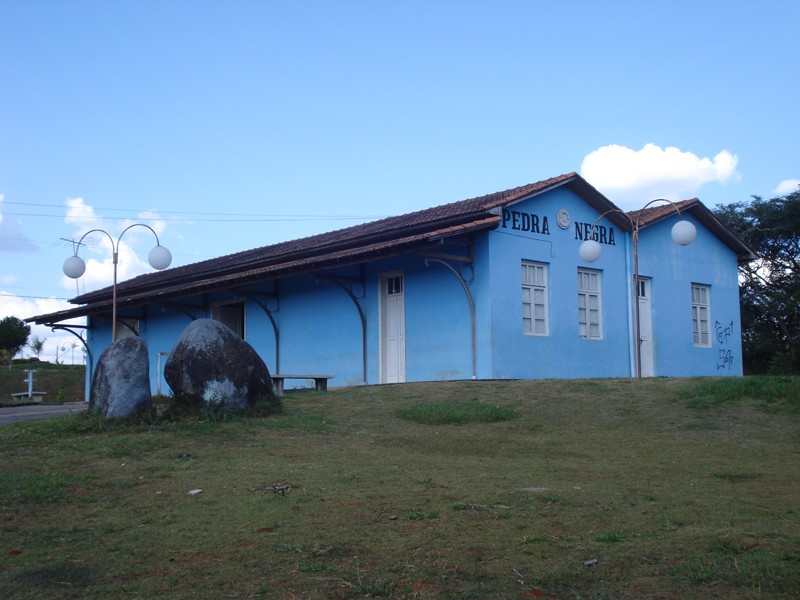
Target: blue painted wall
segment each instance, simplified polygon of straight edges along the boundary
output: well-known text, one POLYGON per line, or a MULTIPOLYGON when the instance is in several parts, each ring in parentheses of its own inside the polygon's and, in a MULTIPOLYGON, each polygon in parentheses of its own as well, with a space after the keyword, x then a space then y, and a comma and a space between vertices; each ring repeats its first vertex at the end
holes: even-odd
MULTIPOLYGON (((274 316, 280 330, 281 354, 280 372, 287 374, 333 374, 336 378, 329 384, 339 386, 361 384, 361 327, 358 313, 352 301, 342 289, 330 282, 315 279, 309 276, 298 276, 282 281, 280 287, 280 306, 274 316)), ((274 338, 270 335, 270 344, 265 348, 258 348, 262 357, 272 357, 266 362, 274 373, 274 338)))
POLYGON ((547 218, 548 234, 540 227, 539 233, 515 229, 513 220, 506 220, 505 225, 489 233, 489 260, 491 308, 490 313, 492 360, 492 378, 568 378, 629 376, 631 372, 629 341, 629 289, 625 272, 628 236, 603 218, 599 224, 606 228, 606 239, 613 228, 615 245, 605 244, 600 260, 591 265, 581 263, 577 252, 581 242, 577 228, 582 231, 584 222, 590 227, 600 215, 567 189, 561 188, 511 206, 507 210, 538 215, 540 224, 547 218), (521 263, 524 259, 548 264, 549 335, 545 336, 524 335, 522 327, 521 263), (600 271, 602 290, 602 339, 582 339, 579 332, 578 315, 578 266, 600 271), (557 224, 556 215, 563 208, 570 215, 570 224, 564 229, 557 224))
POLYGON ((655 376, 687 376, 742 375, 741 336, 737 257, 732 251, 689 215, 683 217, 694 223, 698 231, 697 239, 689 246, 680 247, 671 240, 670 231, 678 216, 663 221, 641 231, 639 247, 641 275, 651 277, 655 366, 655 376), (692 323, 691 284, 709 285, 710 289, 710 329, 712 344, 710 348, 694 346, 692 323))
POLYGON ((426 265, 424 256, 412 254, 370 264, 367 269, 365 308, 368 326, 369 374, 368 383, 380 383, 380 276, 385 273, 400 272, 404 278, 405 321, 406 327, 406 365, 407 381, 462 379, 471 378, 471 355, 470 315, 467 301, 462 287, 455 275, 442 265, 432 262, 426 265))

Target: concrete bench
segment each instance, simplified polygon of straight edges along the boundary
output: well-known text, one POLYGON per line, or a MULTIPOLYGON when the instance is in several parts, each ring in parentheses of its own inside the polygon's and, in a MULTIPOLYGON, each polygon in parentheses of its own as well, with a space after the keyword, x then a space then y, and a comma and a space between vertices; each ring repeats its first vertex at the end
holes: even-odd
POLYGON ((292 374, 273 374, 271 376, 274 394, 278 396, 283 395, 284 391, 284 383, 286 379, 309 380, 314 380, 315 388, 316 391, 327 391, 327 381, 335 377, 332 375, 314 375, 292 374))
POLYGON ((29 394, 28 392, 12 393, 12 399, 14 404, 35 403, 41 403, 47 392, 38 392, 34 391, 29 394))

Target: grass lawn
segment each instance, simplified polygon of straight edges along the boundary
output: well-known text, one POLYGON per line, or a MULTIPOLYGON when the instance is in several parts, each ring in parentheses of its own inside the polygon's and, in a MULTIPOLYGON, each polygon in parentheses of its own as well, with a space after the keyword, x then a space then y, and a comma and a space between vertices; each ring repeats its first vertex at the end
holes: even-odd
POLYGON ((85 397, 85 367, 81 365, 58 365, 42 361, 38 363, 22 363, 16 362, 10 366, 0 366, 0 406, 13 405, 12 394, 29 391, 27 381, 28 369, 34 369, 34 391, 46 392, 43 403, 55 403, 83 401, 85 397))
POLYGON ((796 378, 747 378, 728 380, 614 380, 456 382, 394 385, 287 394, 281 414, 264 418, 226 418, 218 413, 179 422, 129 423, 103 421, 86 414, 0 427, 0 597, 7 598, 706 598, 795 598, 800 586, 800 381, 796 378))

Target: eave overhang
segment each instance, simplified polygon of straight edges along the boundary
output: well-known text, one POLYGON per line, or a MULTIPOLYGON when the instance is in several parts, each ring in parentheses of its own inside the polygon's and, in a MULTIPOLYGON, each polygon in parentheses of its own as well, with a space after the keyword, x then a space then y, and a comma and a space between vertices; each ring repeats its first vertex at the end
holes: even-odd
MULTIPOLYGON (((272 280, 303 273, 343 267, 389 256, 439 247, 442 241, 497 227, 500 217, 482 214, 468 222, 442 224, 435 230, 409 234, 399 238, 377 240, 354 248, 348 247, 323 253, 297 257, 290 260, 275 260, 260 265, 256 264, 236 270, 228 269, 208 273, 205 277, 194 277, 190 279, 175 278, 165 281, 159 286, 138 286, 133 289, 128 285, 127 294, 120 283, 117 289, 117 309, 120 314, 125 310, 149 304, 165 303, 175 298, 198 295, 272 280)), ((76 308, 29 318, 25 321, 41 325, 51 325, 65 320, 109 313, 112 309, 111 289, 105 289, 76 298, 73 302, 105 292, 101 297, 76 308)), ((135 278, 124 283, 135 282, 135 278)))

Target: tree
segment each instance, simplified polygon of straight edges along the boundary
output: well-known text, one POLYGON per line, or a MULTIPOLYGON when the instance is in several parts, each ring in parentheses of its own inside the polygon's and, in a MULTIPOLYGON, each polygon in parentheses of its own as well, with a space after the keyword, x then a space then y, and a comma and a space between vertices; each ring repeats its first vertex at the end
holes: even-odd
POLYGON ((18 318, 13 316, 9 316, 0 320, 0 349, 10 364, 11 359, 26 345, 30 331, 30 326, 18 318))
POLYGON ((749 202, 743 202, 717 207, 714 213, 754 249, 759 256, 758 260, 739 265, 743 348, 745 371, 753 373, 800 373, 800 257, 800 188, 791 193, 768 201, 756 196, 749 202))
POLYGON ((28 345, 35 355, 38 361, 40 359, 40 355, 44 348, 44 344, 47 338, 39 338, 38 336, 34 335, 28 345))

